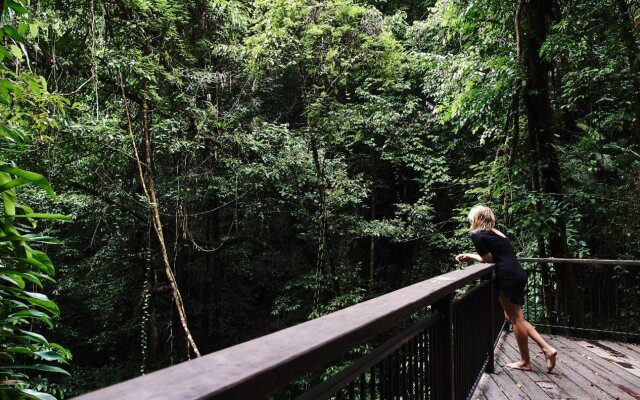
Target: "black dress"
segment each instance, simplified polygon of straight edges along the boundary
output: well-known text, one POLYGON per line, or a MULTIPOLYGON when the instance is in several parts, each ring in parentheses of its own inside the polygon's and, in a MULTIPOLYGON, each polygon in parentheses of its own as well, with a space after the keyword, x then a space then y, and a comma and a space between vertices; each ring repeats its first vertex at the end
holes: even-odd
POLYGON ((482 256, 490 252, 492 254, 495 264, 495 274, 497 287, 504 292, 507 298, 514 304, 524 305, 524 292, 527 281, 527 272, 523 269, 518 260, 509 239, 505 238, 490 230, 479 230, 471 233, 471 238, 479 255, 482 256))

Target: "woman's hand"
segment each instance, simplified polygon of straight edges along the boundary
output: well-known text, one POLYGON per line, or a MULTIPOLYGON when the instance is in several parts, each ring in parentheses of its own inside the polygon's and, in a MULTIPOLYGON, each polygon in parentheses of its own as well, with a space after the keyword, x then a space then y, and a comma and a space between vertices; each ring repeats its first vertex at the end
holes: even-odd
POLYGON ((460 254, 455 257, 456 261, 461 262, 459 263, 476 261, 481 261, 480 257, 479 256, 475 254, 463 253, 464 254, 460 254))

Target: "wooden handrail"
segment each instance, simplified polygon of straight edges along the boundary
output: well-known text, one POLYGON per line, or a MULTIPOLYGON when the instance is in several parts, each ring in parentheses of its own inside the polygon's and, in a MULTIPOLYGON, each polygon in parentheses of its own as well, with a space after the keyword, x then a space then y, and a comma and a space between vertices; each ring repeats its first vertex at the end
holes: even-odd
POLYGON ((633 266, 640 266, 640 260, 624 260, 602 259, 591 259, 569 258, 532 258, 520 257, 517 259, 521 262, 543 263, 566 264, 576 264, 599 265, 610 265, 633 266))
POLYGON ((450 272, 415 284, 330 314, 204 356, 90 393, 77 397, 78 400, 131 400, 152 399, 156 400, 237 399, 247 399, 262 398, 307 372, 335 359, 350 349, 379 334, 465 285, 492 271, 494 264, 477 264, 464 269, 450 272))

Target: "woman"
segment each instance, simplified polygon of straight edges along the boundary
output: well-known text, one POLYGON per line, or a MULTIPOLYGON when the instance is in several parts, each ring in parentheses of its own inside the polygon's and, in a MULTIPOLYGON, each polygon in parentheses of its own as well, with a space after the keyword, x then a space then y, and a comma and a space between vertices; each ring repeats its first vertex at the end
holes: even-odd
POLYGON ((531 324, 524 319, 522 309, 524 302, 524 291, 527 281, 527 274, 518 261, 510 242, 503 233, 495 228, 495 216, 490 208, 479 205, 472 208, 468 216, 471 226, 471 237, 478 254, 460 254, 455 257, 458 262, 475 261, 489 263, 495 263, 495 273, 500 302, 505 312, 505 317, 513 324, 514 332, 522 360, 506 365, 511 368, 528 371, 532 370, 529 354, 528 343, 529 336, 539 345, 545 356, 548 373, 555 367, 557 353, 556 349, 550 347, 531 324))

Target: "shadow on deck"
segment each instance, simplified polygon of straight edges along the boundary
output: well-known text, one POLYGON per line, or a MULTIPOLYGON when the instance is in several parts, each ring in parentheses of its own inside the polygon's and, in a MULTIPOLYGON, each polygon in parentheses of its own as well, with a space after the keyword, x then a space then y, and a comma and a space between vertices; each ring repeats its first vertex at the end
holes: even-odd
POLYGON ((546 374, 545 359, 535 343, 529 339, 532 363, 534 370, 530 372, 514 370, 504 367, 509 362, 516 361, 520 358, 513 332, 505 332, 497 345, 495 353, 495 374, 484 374, 472 398, 478 400, 545 399, 607 399, 640 400, 640 345, 625 343, 572 338, 554 335, 543 335, 550 345, 558 350, 557 366, 550 374, 546 374))

